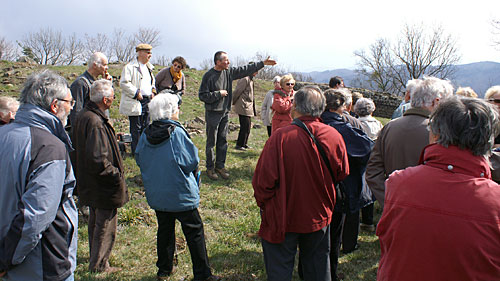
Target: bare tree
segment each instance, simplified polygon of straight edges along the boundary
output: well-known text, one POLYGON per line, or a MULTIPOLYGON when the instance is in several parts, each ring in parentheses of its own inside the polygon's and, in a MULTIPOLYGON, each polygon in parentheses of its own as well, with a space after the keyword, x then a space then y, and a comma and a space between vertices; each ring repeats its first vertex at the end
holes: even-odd
POLYGON ((201 71, 202 70, 208 70, 213 67, 214 67, 214 63, 212 58, 209 58, 202 60, 199 65, 201 71))
POLYGON ((4 37, 0 37, 0 60, 14 60, 14 59, 16 55, 16 49, 14 45, 7 41, 4 37))
POLYGON ((150 44, 153 48, 159 46, 161 42, 160 41, 160 30, 159 30, 155 28, 144 28, 140 27, 134 34, 133 36, 135 40, 134 45, 141 43, 145 43, 150 44))
POLYGON ((110 45, 110 48, 112 53, 115 57, 118 62, 127 62, 133 59, 135 54, 134 50, 135 46, 133 37, 127 35, 125 31, 126 30, 114 28, 113 35, 110 45))
POLYGON ((377 90, 386 91, 398 94, 402 92, 408 80, 422 77, 425 75, 435 76, 441 78, 451 78, 455 70, 455 64, 459 62, 460 56, 456 44, 456 40, 450 35, 446 34, 441 26, 436 26, 429 33, 426 29, 423 24, 418 25, 405 25, 399 38, 393 44, 385 39, 379 39, 369 47, 369 53, 362 51, 357 51, 354 53, 360 60, 358 63, 358 73, 363 75, 376 86, 377 90))
POLYGON ((85 60, 84 55, 85 48, 81 40, 77 37, 75 33, 74 33, 68 37, 66 41, 66 46, 63 61, 64 64, 69 65, 75 64, 84 60, 85 60))
POLYGON ((153 62, 151 62, 155 65, 165 66, 166 67, 171 66, 172 58, 169 57, 164 55, 159 55, 161 56, 153 56, 153 62))
POLYGON ((21 42, 22 47, 31 49, 35 58, 38 63, 47 65, 48 64, 54 65, 58 63, 62 60, 65 49, 65 42, 62 36, 61 31, 55 31, 50 28, 42 28, 37 32, 29 32, 21 42))
POLYGON ((85 40, 84 44, 85 50, 85 57, 89 57, 95 52, 101 52, 105 54, 108 58, 109 59, 111 58, 112 54, 110 50, 110 41, 107 35, 102 33, 98 33, 94 36, 92 36, 88 34, 85 34, 85 40))
POLYGON ((491 20, 493 39, 492 38, 493 45, 499 49, 500 49, 500 20, 496 20, 494 19, 492 20, 491 20))

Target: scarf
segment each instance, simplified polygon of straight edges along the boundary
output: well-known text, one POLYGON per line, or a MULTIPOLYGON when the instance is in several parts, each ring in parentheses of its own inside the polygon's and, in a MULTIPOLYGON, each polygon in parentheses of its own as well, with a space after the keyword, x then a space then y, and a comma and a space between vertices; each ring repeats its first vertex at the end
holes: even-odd
POLYGON ((182 71, 176 72, 175 73, 174 69, 172 65, 170 68, 170 73, 172 77, 173 82, 176 83, 181 79, 183 74, 182 75, 182 71))

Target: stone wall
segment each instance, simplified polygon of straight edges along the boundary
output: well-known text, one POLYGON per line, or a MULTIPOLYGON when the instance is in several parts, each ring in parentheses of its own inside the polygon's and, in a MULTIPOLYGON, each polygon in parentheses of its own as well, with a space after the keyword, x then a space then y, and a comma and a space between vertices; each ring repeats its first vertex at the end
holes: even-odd
MULTIPOLYGON (((376 105, 376 109, 373 115, 378 117, 391 118, 394 111, 399 105, 402 101, 402 97, 395 96, 388 93, 377 92, 365 89, 359 88, 347 88, 352 92, 357 92, 362 93, 363 97, 372 99, 376 105)), ((301 82, 297 82, 295 86, 295 90, 299 90, 301 88, 306 85, 315 85, 321 88, 323 91, 329 88, 328 84, 318 83, 301 82)))

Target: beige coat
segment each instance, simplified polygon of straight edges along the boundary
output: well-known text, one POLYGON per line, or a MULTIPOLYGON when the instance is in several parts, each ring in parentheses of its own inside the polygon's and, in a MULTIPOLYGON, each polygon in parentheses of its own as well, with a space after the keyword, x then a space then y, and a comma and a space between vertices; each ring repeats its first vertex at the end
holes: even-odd
POLYGON ((238 80, 236 88, 233 92, 232 100, 233 108, 236 113, 240 115, 249 116, 255 116, 256 114, 254 98, 254 86, 253 88, 254 83, 252 79, 248 76, 238 80))
POLYGON ((385 181, 393 171, 407 168, 408 167, 418 165, 421 153, 424 147, 429 144, 429 134, 427 130, 427 126, 429 122, 430 111, 420 108, 411 108, 406 111, 402 117, 393 120, 384 126, 381 131, 373 149, 366 170, 366 182, 379 202, 383 207, 385 192, 385 181))
POLYGON ((152 73, 154 67, 149 61, 146 65, 148 68, 150 73, 141 73, 139 63, 136 59, 126 65, 122 71, 120 80, 121 96, 119 111, 121 114, 129 116, 137 116, 141 115, 142 111, 141 103, 136 99, 134 98, 141 84, 141 80, 144 75, 151 75, 151 79, 153 88, 155 88, 155 77, 152 73))

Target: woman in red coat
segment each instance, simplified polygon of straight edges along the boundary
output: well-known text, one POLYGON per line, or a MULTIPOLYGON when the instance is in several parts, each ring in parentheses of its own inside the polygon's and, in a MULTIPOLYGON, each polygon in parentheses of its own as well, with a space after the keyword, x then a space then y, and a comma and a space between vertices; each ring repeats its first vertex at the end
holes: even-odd
POLYGON ((281 90, 276 90, 271 108, 274 114, 272 120, 272 132, 276 131, 277 129, 285 126, 291 124, 292 119, 291 114, 291 110, 293 102, 295 80, 291 74, 283 75, 280 82, 281 90))
POLYGON ((424 148, 419 165, 393 172, 386 182, 385 205, 377 230, 381 247, 381 257, 377 276, 377 280, 415 281, 420 280, 434 281, 443 280, 500 280, 500 186, 491 179, 491 172, 486 155, 490 154, 497 131, 498 114, 494 107, 483 100, 467 98, 460 99, 455 97, 443 101, 432 115, 429 123, 430 131, 430 144, 424 148))

